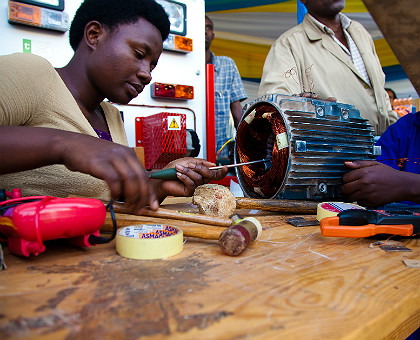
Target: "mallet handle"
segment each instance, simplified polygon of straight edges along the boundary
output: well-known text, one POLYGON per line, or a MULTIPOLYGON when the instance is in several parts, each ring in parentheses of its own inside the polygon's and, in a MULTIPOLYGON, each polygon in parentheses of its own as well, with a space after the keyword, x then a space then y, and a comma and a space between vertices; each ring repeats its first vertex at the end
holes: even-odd
MULTIPOLYGON (((184 226, 179 226, 183 231, 184 236, 191 237, 214 240, 218 240, 220 235, 227 227, 205 226, 200 226, 182 225, 184 226)), ((146 224, 151 222, 145 222, 141 217, 136 215, 116 213, 115 215, 117 222, 118 228, 130 225, 141 224, 146 224)), ((101 226, 101 231, 113 231, 113 225, 111 217, 108 212, 106 219, 102 227, 101 226)), ((167 217, 158 216, 162 218, 166 218, 167 217)), ((232 220, 229 221, 232 222, 232 220)))
MULTIPOLYGON (((154 211, 147 209, 141 214, 144 216, 154 217, 161 218, 174 219, 192 222, 211 225, 216 226, 228 227, 232 224, 232 220, 230 218, 226 218, 214 216, 200 214, 190 213, 186 213, 168 209, 158 208, 158 210, 154 211)), ((136 215, 131 214, 131 211, 126 209, 120 204, 117 201, 114 205, 114 211, 120 213, 129 213, 127 216, 132 216, 135 220, 136 215)))

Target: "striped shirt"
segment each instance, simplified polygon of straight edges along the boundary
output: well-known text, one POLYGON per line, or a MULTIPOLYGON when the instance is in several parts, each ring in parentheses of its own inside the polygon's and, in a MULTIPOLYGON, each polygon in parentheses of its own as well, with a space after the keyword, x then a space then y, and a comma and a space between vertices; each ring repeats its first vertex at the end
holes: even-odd
MULTIPOLYGON (((241 101, 247 98, 247 95, 243 86, 239 72, 234 61, 230 57, 222 56, 215 56, 211 51, 212 60, 212 64, 214 64, 214 79, 215 101, 216 151, 217 153, 227 140, 233 137, 229 126, 230 104, 236 101, 241 101)), ((228 152, 225 147, 218 157, 228 157, 228 152)))
POLYGON ((358 72, 362 77, 365 82, 371 86, 370 80, 364 63, 356 44, 347 30, 351 23, 351 19, 341 13, 339 13, 341 23, 349 48, 342 44, 335 36, 333 30, 321 23, 308 13, 308 18, 312 21, 323 31, 331 36, 334 40, 340 46, 350 59, 358 72))

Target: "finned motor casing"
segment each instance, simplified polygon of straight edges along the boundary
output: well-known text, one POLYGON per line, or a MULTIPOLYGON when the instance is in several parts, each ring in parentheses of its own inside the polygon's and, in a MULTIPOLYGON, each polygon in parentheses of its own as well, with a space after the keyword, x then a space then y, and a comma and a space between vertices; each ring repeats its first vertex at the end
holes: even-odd
MULTIPOLYGON (((281 116, 286 128, 288 148, 288 158, 284 177, 273 181, 274 194, 265 195, 259 188, 251 187, 242 167, 236 167, 236 173, 240 185, 246 197, 258 198, 301 199, 321 200, 329 198, 343 198, 341 191, 342 177, 349 169, 344 165, 344 161, 365 160, 374 160, 376 155, 380 154, 380 147, 374 146, 374 130, 366 119, 361 118, 359 111, 352 105, 306 98, 276 94, 269 94, 258 98, 244 107, 243 114, 238 130, 239 132, 242 124, 249 124, 247 134, 237 134, 235 144, 235 163, 254 160, 267 157, 263 152, 255 152, 255 158, 241 159, 239 155, 245 153, 244 145, 253 145, 252 137, 259 133, 254 129, 252 115, 262 107, 281 116)), ((259 175, 264 175, 264 170, 259 170, 259 175)))

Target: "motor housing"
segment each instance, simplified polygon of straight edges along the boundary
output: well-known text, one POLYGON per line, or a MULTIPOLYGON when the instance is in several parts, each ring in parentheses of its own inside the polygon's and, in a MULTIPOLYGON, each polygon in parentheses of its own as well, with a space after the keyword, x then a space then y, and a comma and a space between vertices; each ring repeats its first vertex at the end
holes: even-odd
POLYGON ((360 113, 353 105, 277 94, 269 94, 258 98, 244 107, 241 121, 238 127, 235 143, 235 163, 245 162, 269 157, 273 160, 270 168, 262 163, 235 168, 240 185, 246 197, 257 198, 271 198, 324 200, 330 198, 342 198, 341 188, 342 177, 349 169, 344 165, 344 161, 365 160, 374 160, 376 155, 380 155, 380 147, 374 146, 374 130, 366 119, 361 118, 360 113), (276 133, 282 123, 282 133, 276 133), (282 151, 281 157, 277 156, 282 151))

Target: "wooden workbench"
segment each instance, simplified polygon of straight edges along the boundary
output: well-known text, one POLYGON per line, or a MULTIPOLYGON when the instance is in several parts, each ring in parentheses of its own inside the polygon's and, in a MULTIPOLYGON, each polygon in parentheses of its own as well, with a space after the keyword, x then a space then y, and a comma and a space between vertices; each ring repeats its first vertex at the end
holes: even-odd
MULTIPOLYGON (((22 258, 10 254, 4 248, 7 270, 0 272, 0 339, 180 339, 184 340, 213 339, 288 339, 357 340, 404 339, 420 326, 420 268, 409 268, 403 263, 404 259, 420 260, 420 239, 405 239, 399 240, 413 252, 387 252, 377 247, 370 248, 373 239, 325 238, 320 233, 319 226, 298 228, 286 223, 285 218, 289 216, 266 213, 261 216, 257 215, 264 228, 261 238, 238 257, 229 257, 222 254, 216 241, 187 239, 182 253, 168 259, 143 261, 123 258, 115 252, 115 242, 85 249, 74 248, 61 241, 47 242, 45 252, 36 257, 22 258)), ((162 220, 144 217, 145 222, 168 223, 182 227, 187 222, 162 220)), ((181 204, 184 211, 196 211, 189 204, 181 204)), ((177 203, 173 208, 180 209, 177 203)))

